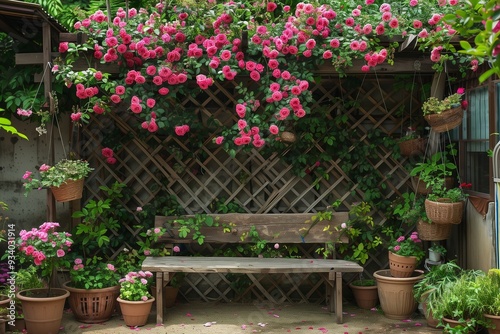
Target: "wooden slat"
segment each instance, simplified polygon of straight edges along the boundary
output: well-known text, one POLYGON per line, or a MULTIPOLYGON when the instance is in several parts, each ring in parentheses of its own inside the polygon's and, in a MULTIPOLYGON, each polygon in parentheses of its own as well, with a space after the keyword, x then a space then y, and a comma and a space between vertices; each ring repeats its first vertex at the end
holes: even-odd
MULTIPOLYGON (((239 213, 210 215, 217 222, 219 226, 215 227, 203 227, 199 230, 205 237, 205 242, 209 243, 213 242, 226 243, 251 243, 256 241, 249 237, 242 238, 254 227, 259 234, 260 238, 270 243, 305 243, 348 242, 347 237, 336 230, 343 223, 347 222, 348 218, 348 212, 334 212, 332 215, 332 220, 326 220, 313 223, 313 218, 314 214, 308 213, 298 214, 237 214, 239 213), (224 227, 229 227, 232 232, 224 232, 224 227)), ((174 238, 166 234, 159 240, 165 242, 192 242, 192 234, 186 238, 180 238, 178 235, 179 224, 174 221, 179 220, 193 218, 193 216, 175 217, 155 216, 155 227, 165 227, 174 233, 174 238)))
POLYGON ((163 257, 147 257, 142 264, 142 269, 154 272, 164 272, 203 273, 306 273, 333 273, 338 271, 345 272, 362 272, 364 268, 355 262, 342 260, 316 259, 274 258, 223 257, 200 257, 178 256, 167 256, 163 257))

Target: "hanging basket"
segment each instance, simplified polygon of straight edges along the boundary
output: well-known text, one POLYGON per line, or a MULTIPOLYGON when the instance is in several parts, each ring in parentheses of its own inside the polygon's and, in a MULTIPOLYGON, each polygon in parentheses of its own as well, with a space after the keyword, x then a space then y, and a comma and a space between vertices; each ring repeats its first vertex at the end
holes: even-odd
POLYGON ((50 187, 51 190, 57 202, 66 202, 71 201, 82 198, 83 188, 84 182, 84 178, 77 180, 68 180, 59 187, 50 187))
POLYGON ((448 239, 451 233, 452 224, 438 224, 430 222, 425 222, 421 220, 417 224, 417 231, 420 239, 426 241, 439 241, 448 239))
POLYGON ((457 202, 450 202, 450 200, 446 198, 442 198, 435 201, 425 200, 425 208, 427 216, 433 223, 440 224, 459 224, 462 219, 464 203, 463 201, 457 202))
POLYGON ((459 126, 462 122, 463 114, 463 110, 461 106, 455 108, 444 111, 438 114, 431 114, 424 116, 425 119, 432 128, 432 130, 439 133, 448 131, 453 129, 459 126))
POLYGON ((424 153, 427 141, 427 139, 425 138, 413 138, 415 139, 406 140, 398 143, 400 149, 401 155, 408 157, 416 155, 420 155, 424 153))
POLYGON ((281 140, 286 143, 290 143, 290 144, 295 142, 296 140, 296 136, 294 133, 287 131, 283 131, 280 135, 281 140))

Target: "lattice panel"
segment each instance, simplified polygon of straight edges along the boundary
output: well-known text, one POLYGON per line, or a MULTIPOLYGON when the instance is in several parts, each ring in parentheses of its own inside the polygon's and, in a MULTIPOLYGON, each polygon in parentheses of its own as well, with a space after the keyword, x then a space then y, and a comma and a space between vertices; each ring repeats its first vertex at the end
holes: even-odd
MULTIPOLYGON (((371 187, 380 188, 384 198, 392 199, 410 186, 408 174, 405 168, 406 158, 395 158, 391 149, 371 144, 374 132, 397 139, 410 124, 411 115, 420 114, 420 88, 412 92, 395 88, 394 76, 352 76, 345 78, 323 75, 319 85, 310 87, 315 101, 310 110, 321 109, 325 114, 324 121, 334 127, 334 118, 343 114, 348 118, 344 126, 349 130, 350 138, 344 138, 338 145, 349 145, 349 154, 356 154, 361 146, 370 146, 368 153, 347 167, 342 156, 320 163, 330 178, 299 177, 285 161, 292 154, 293 146, 286 148, 281 152, 265 155, 260 151, 240 152, 233 160, 223 149, 212 142, 217 133, 198 132, 193 126, 192 136, 202 136, 204 143, 201 147, 196 145, 198 141, 165 133, 150 134, 141 129, 135 115, 119 108, 105 117, 94 117, 82 128, 81 155, 89 160, 95 171, 87 180, 85 199, 102 199, 105 195, 98 190, 100 185, 110 185, 114 180, 126 184, 129 195, 123 198, 123 207, 130 213, 130 220, 122 222, 121 230, 114 232, 120 242, 112 246, 115 255, 125 248, 132 248, 141 231, 152 226, 152 221, 141 221, 135 208, 145 206, 162 196, 174 195, 187 214, 213 213, 215 200, 224 199, 224 203, 237 202, 248 213, 311 212, 323 210, 337 199, 341 199, 344 210, 350 208, 353 203, 363 201, 366 195, 362 188, 364 180, 351 178, 351 172, 368 164, 374 169, 379 181, 371 187), (100 153, 103 147, 113 147, 117 161, 115 165, 108 165, 100 153)), ((194 97, 187 96, 176 104, 179 108, 196 113, 201 123, 206 126, 213 117, 224 124, 234 124, 236 119, 233 111, 236 101, 234 83, 223 85, 215 83, 213 88, 194 97)), ((258 295, 258 283, 271 295, 273 287, 280 287, 286 279, 299 282, 292 286, 295 296, 285 294, 285 299, 312 297, 324 286, 314 276, 303 277, 256 278, 241 298, 245 298, 245 294, 258 295)), ((186 295, 196 291, 201 295, 219 293, 221 299, 227 299, 235 290, 218 285, 230 284, 224 276, 213 281, 203 278, 198 283, 208 284, 208 289, 197 289, 198 279, 191 282, 186 295)), ((387 265, 386 254, 373 254, 365 266, 370 273, 387 265)), ((308 150, 321 153, 328 151, 322 138, 317 138, 308 150)), ((375 210, 372 215, 377 223, 384 223, 386 219, 383 212, 375 210)))

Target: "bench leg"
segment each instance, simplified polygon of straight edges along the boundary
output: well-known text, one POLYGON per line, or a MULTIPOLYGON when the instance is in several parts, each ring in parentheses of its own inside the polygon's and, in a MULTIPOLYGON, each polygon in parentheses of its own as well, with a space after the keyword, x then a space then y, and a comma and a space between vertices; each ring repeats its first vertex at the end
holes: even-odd
POLYGON ((329 283, 328 287, 329 289, 329 302, 328 309, 330 313, 334 312, 336 316, 336 320, 337 324, 343 324, 342 295, 342 273, 340 272, 329 273, 329 283))
POLYGON ((163 283, 163 272, 156 272, 156 300, 157 324, 163 324, 163 283))

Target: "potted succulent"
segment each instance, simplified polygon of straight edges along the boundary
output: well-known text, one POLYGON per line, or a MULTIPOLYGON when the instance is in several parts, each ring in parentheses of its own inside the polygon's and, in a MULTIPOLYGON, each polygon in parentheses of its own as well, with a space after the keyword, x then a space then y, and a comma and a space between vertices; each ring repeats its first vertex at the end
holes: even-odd
POLYGON ((374 279, 361 279, 363 278, 352 281, 349 286, 353 292, 358 307, 369 310, 376 306, 378 303, 378 294, 376 282, 374 279))
POLYGON ((33 172, 27 171, 23 174, 25 193, 25 197, 31 190, 35 189, 50 188, 58 202, 65 202, 81 198, 82 196, 84 178, 89 175, 92 170, 87 161, 78 159, 79 160, 73 160, 63 159, 53 166, 42 164, 39 169, 40 177, 39 179, 33 178, 33 172))
POLYGON ((392 242, 388 248, 389 250, 389 256, 390 272, 393 277, 410 277, 413 273, 418 263, 424 258, 425 254, 422 248, 422 243, 418 236, 418 232, 414 231, 408 238, 402 235, 392 242))
POLYGON ((464 88, 459 88, 457 92, 441 100, 435 97, 430 97, 422 104, 423 116, 435 132, 442 132, 451 130, 460 125, 463 117, 463 110, 466 104, 462 102, 462 98, 465 91, 464 88))
POLYGON ((127 326, 142 326, 146 324, 150 313, 152 304, 156 300, 151 295, 149 291, 150 280, 152 279, 153 275, 150 271, 139 271, 137 272, 129 272, 125 277, 120 280, 120 295, 117 299, 119 303, 123 318, 127 326))

